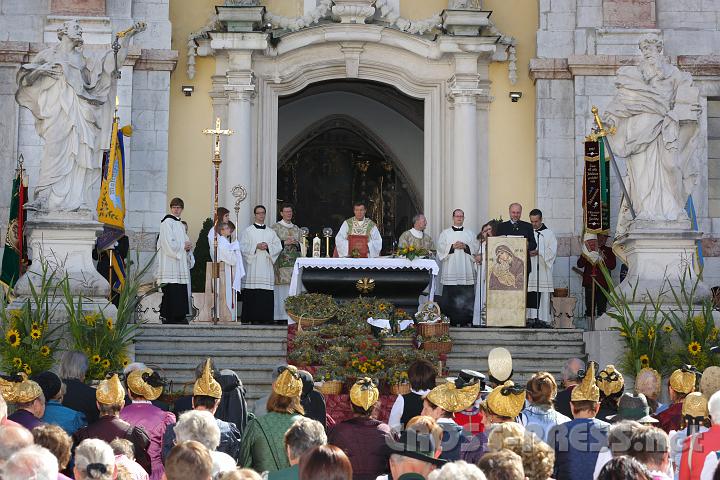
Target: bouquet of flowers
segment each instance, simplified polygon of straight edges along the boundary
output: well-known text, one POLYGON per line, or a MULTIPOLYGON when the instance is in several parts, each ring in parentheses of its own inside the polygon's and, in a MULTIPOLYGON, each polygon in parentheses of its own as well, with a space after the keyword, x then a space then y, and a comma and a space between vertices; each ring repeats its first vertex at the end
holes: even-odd
POLYGON ((397 250, 396 254, 398 257, 402 257, 406 258, 411 261, 417 258, 426 258, 429 254, 429 250, 421 248, 417 248, 413 245, 409 245, 401 248, 397 250))

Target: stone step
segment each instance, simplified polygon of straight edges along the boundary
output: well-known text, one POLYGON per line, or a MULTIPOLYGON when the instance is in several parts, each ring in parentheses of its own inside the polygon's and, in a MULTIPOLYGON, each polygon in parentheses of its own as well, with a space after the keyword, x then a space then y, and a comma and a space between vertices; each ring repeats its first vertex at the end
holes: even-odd
MULTIPOLYGON (((204 337, 206 339, 212 342, 212 352, 239 351, 277 351, 286 352, 286 337, 278 338, 268 338, 267 337, 257 337, 225 338, 218 339, 210 337, 204 337)), ((167 350, 169 347, 167 337, 159 336, 144 336, 142 342, 136 345, 136 350, 146 351, 150 352, 167 350)), ((199 347, 206 349, 207 345, 200 342, 203 337, 199 338, 181 337, 173 340, 172 345, 172 351, 177 352, 197 352, 199 347)))

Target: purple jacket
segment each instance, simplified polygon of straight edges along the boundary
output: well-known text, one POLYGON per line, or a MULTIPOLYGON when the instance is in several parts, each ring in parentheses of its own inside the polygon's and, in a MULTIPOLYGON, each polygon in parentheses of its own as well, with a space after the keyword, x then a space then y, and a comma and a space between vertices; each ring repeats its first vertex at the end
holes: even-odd
POLYGON ((120 413, 120 418, 133 425, 142 426, 145 430, 150 440, 150 444, 148 451, 152 466, 152 471, 150 477, 151 480, 159 480, 162 478, 164 471, 161 454, 162 450, 162 441, 167 425, 174 424, 176 420, 174 414, 165 411, 153 405, 149 402, 144 402, 135 402, 123 408, 120 413))
POLYGON ((328 443, 341 448, 347 455, 353 467, 353 480, 374 480, 378 476, 389 471, 389 458, 392 452, 389 444, 392 437, 391 429, 388 425, 372 418, 364 417, 356 417, 337 424, 328 435, 328 443))
POLYGON ((12 414, 7 417, 8 419, 17 423, 29 430, 32 431, 33 428, 44 425, 44 423, 30 412, 23 409, 19 409, 12 414))

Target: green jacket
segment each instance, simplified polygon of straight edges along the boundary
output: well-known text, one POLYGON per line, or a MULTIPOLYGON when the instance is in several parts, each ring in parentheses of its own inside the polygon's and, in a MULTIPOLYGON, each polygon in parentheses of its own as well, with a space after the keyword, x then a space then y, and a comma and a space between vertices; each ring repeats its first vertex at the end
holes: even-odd
POLYGON ((259 472, 267 471, 272 472, 290 467, 284 444, 284 435, 291 426, 301 416, 271 412, 253 419, 249 422, 243 435, 239 463, 246 468, 251 468, 259 472))
POLYGON ((268 476, 268 480, 299 480, 299 463, 288 468, 283 469, 275 472, 271 472, 268 476))

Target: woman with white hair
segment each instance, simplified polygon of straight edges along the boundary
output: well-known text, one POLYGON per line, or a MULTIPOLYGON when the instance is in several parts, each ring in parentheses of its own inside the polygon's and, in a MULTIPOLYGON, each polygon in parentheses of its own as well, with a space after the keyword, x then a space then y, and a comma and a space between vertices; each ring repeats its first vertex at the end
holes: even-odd
POLYGON ((58 463, 56 457, 46 448, 35 445, 30 445, 13 454, 4 465, 2 471, 2 480, 56 480, 58 477, 58 463))
POLYGON ((461 460, 452 463, 448 463, 441 468, 430 473, 428 477, 429 480, 486 480, 486 477, 482 471, 476 466, 461 460))
POLYGON ((219 473, 236 469, 237 466, 235 460, 230 456, 222 452, 216 451, 220 443, 220 430, 214 416, 209 411, 197 410, 192 410, 182 414, 174 427, 174 431, 176 436, 176 444, 192 440, 200 443, 208 449, 212 458, 213 462, 212 474, 213 478, 219 473))
POLYGON ((110 445, 103 441, 98 439, 86 439, 81 442, 75 451, 75 464, 73 469, 75 480, 111 480, 114 478, 115 466, 115 458, 114 453, 110 445))
POLYGON ((65 394, 62 399, 62 405, 66 407, 84 414, 88 423, 94 423, 99 417, 98 409, 96 405, 95 389, 84 383, 89 364, 88 358, 83 352, 77 351, 68 351, 63 354, 60 365, 59 371, 59 375, 66 388, 65 394))

